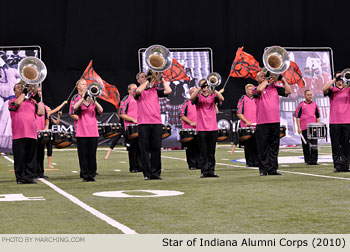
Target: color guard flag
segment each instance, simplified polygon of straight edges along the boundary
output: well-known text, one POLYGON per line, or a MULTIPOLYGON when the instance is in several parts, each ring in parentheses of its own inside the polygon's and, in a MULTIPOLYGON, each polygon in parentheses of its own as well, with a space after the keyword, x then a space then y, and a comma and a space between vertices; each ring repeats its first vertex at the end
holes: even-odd
POLYGON ((101 85, 102 90, 101 95, 97 97, 99 98, 113 104, 117 109, 119 109, 120 101, 120 95, 118 90, 116 86, 109 84, 103 80, 102 79, 94 70, 92 66, 92 59, 81 77, 81 79, 85 79, 88 85, 92 82, 96 82, 101 85))
POLYGON ((296 84, 301 88, 305 87, 305 83, 303 79, 302 74, 298 66, 295 62, 291 61, 290 60, 290 65, 289 67, 282 75, 288 83, 289 84, 296 84))
POLYGON ((261 69, 259 65, 259 61, 258 63, 253 56, 243 51, 243 46, 237 50, 235 58, 231 68, 230 75, 232 77, 252 78, 255 79, 257 74, 257 73, 261 71, 261 69))
POLYGON ((190 79, 186 74, 183 66, 179 63, 178 64, 177 60, 174 58, 173 57, 171 66, 166 70, 164 71, 162 75, 164 80, 167 81, 171 82, 173 81, 180 80, 189 81, 190 79))

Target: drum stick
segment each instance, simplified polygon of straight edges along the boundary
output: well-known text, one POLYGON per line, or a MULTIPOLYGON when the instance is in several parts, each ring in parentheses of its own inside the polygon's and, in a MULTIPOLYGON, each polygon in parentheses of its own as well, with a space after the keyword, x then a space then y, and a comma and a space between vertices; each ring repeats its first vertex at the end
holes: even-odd
POLYGON ((301 136, 303 143, 304 141, 305 146, 307 143, 303 135, 301 133, 300 136, 301 136))

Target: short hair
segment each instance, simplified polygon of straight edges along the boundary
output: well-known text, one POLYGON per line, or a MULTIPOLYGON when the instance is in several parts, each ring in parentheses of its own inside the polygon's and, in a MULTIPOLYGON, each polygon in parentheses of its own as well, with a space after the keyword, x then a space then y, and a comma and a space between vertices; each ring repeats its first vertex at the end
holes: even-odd
POLYGON ((142 71, 138 73, 137 72, 136 79, 137 81, 139 79, 139 75, 143 73, 146 73, 142 71))
POLYGON ((245 90, 246 90, 251 87, 255 88, 254 87, 254 85, 250 83, 249 83, 245 85, 245 90))
POLYGON ((199 80, 198 85, 200 88, 200 84, 202 81, 206 82, 206 80, 207 79, 203 78, 199 80))
POLYGON ((80 79, 76 82, 76 86, 78 86, 81 81, 85 81, 86 80, 82 78, 80 79))
POLYGON ((13 86, 13 89, 15 92, 16 86, 20 84, 21 85, 23 85, 21 81, 17 83, 13 86))
POLYGON ((311 90, 310 89, 306 89, 305 91, 304 89, 304 94, 305 96, 306 92, 310 91, 311 93, 311 90))
POLYGON ((334 73, 334 78, 336 78, 336 75, 342 73, 342 71, 338 70, 334 73))
POLYGON ((130 88, 133 84, 134 85, 138 86, 134 83, 132 83, 128 85, 128 90, 130 90, 130 88))

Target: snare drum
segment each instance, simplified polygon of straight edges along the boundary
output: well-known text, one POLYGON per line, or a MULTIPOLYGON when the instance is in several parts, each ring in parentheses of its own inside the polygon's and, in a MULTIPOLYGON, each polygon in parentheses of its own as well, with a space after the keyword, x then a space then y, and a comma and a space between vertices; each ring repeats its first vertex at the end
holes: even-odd
POLYGON ((52 144, 56 145, 63 142, 64 140, 65 135, 64 132, 58 131, 52 131, 51 136, 51 138, 52 144))
POLYGON ((218 129, 217 134, 217 142, 220 142, 228 139, 229 135, 228 129, 218 129))
POLYGON ((169 125, 164 125, 163 123, 162 128, 162 139, 164 139, 170 136, 171 134, 171 126, 169 125))
POLYGON ((101 133, 105 139, 110 138, 112 138, 120 134, 121 134, 121 124, 119 123, 105 123, 98 125, 100 135, 101 133))
POLYGON ((255 131, 255 128, 247 127, 242 127, 244 128, 239 128, 238 130, 239 140, 241 141, 245 141, 251 138, 253 135, 255 131))
POLYGON ((195 130, 193 129, 181 129, 179 133, 180 137, 180 141, 181 143, 185 143, 193 140, 195 136, 195 130))
POLYGON ((59 149, 67 147, 71 145, 72 143, 72 135, 73 137, 72 133, 68 132, 65 132, 63 133, 62 142, 55 145, 55 147, 59 149))
POLYGON ((280 138, 283 138, 286 134, 286 126, 282 125, 281 127, 280 125, 280 138))
POLYGON ((41 130, 37 132, 37 138, 38 140, 41 144, 45 144, 51 141, 51 130, 41 130))
POLYGON ((327 128, 325 124, 323 123, 309 123, 307 126, 307 138, 310 139, 319 139, 326 138, 327 136, 327 128))
POLYGON ((128 139, 133 139, 138 137, 138 125, 136 124, 131 124, 127 125, 127 127, 126 134, 128 139))

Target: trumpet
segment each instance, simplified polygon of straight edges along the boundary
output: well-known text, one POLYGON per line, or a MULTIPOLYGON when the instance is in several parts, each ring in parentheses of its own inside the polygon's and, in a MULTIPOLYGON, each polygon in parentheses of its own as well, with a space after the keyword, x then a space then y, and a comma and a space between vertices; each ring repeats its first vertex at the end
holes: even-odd
POLYGON ((344 69, 341 73, 342 79, 345 85, 349 86, 350 84, 350 68, 346 68, 348 69, 344 69))
POLYGON ((87 91, 88 95, 93 98, 97 97, 102 93, 102 89, 100 85, 96 82, 91 82, 88 86, 87 91))
POLYGON ((270 78, 277 80, 278 76, 279 75, 285 72, 288 68, 290 64, 290 60, 288 54, 288 52, 282 47, 277 46, 273 46, 265 49, 263 56, 263 63, 266 69, 271 73, 270 78))
POLYGON ((206 79, 207 79, 207 82, 209 86, 213 89, 214 89, 218 86, 220 85, 221 81, 221 77, 218 73, 214 72, 213 72, 209 74, 206 79))

